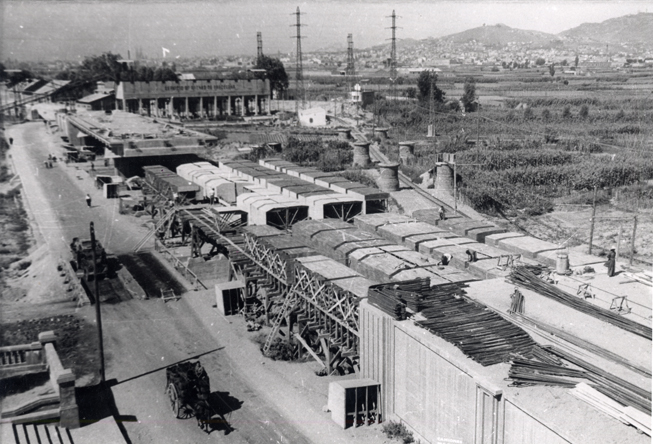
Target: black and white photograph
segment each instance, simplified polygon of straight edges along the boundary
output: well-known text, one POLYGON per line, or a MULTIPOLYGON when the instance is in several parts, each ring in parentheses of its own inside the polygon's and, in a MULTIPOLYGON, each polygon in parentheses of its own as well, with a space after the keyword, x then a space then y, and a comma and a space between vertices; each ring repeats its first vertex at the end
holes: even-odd
POLYGON ((651 444, 653 281, 653 0, 303 0, 0 0, 0 444, 651 444))

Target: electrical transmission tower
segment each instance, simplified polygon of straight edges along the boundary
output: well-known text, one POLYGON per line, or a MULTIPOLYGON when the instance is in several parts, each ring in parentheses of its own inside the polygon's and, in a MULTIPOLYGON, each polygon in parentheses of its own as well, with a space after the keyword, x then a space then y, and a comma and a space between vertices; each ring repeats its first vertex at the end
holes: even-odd
POLYGON ((348 44, 347 55, 347 63, 346 68, 347 84, 348 90, 351 91, 352 89, 352 81, 355 81, 355 67, 354 60, 353 39, 352 34, 348 34, 347 40, 348 44))
POLYGON ((392 92, 395 102, 396 100, 396 83, 398 75, 397 74, 397 68, 396 45, 396 34, 395 32, 397 28, 396 23, 396 17, 394 9, 391 16, 392 20, 392 25, 390 28, 392 31, 391 45, 390 68, 390 80, 392 83, 392 92))
POLYGON ((257 32, 257 60, 261 58, 263 55, 263 47, 262 36, 261 32, 257 32))
POLYGON ((300 16, 301 14, 298 6, 296 12, 292 14, 296 16, 296 24, 291 26, 296 26, 296 75, 295 79, 296 87, 295 111, 298 113, 299 110, 305 108, 305 88, 303 76, 302 54, 301 43, 301 38, 302 40, 300 29, 301 29, 300 16))

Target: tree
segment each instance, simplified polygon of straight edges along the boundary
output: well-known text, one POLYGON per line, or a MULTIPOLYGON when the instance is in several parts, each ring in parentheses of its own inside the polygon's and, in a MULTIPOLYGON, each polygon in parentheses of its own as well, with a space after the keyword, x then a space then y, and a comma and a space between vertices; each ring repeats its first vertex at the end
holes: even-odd
POLYGON ((569 64, 568 63, 567 59, 565 59, 561 62, 561 66, 565 67, 569 64))
POLYGON ((549 66, 549 72, 552 78, 554 76, 556 71, 555 72, 555 67, 554 63, 551 63, 549 66))
POLYGON ((435 92, 434 90, 435 101, 438 102, 443 103, 445 94, 442 90, 437 87, 437 74, 431 71, 422 71, 419 76, 417 80, 417 87, 419 91, 419 99, 423 101, 429 101, 431 94, 431 80, 435 85, 435 92))
POLYGON ((548 108, 546 108, 542 111, 541 116, 543 121, 549 121, 551 117, 551 114, 548 108))
POLYGON ((541 66, 545 65, 546 61, 544 58, 538 57, 540 58, 537 58, 535 63, 537 66, 541 66))
POLYGON ((588 117, 589 111, 589 110, 588 106, 584 104, 585 105, 582 105, 579 112, 579 116, 584 119, 588 117))
POLYGON ((533 117, 534 116, 533 111, 531 107, 526 107, 524 110, 523 116, 524 120, 531 120, 533 117))
POLYGON ((579 58, 577 54, 575 57, 574 64, 574 65, 577 69, 579 62, 579 58))
POLYGON ((120 55, 108 52, 98 56, 86 57, 82 62, 80 72, 80 77, 93 78, 102 81, 110 81, 119 82, 121 79, 121 73, 126 70, 121 63, 117 61, 121 59, 120 55))
POLYGON ((571 113, 570 106, 568 106, 568 105, 564 107, 562 113, 562 118, 567 119, 571 117, 571 113))
POLYGON ((465 80, 464 89, 464 93, 461 98, 464 108, 466 112, 472 112, 476 110, 475 100, 476 100, 475 90, 476 86, 475 79, 472 77, 467 77, 465 80))
POLYGON ((255 76, 262 79, 267 77, 270 82, 270 87, 272 91, 276 91, 280 93, 286 89, 287 89, 289 84, 288 77, 283 64, 279 59, 262 55, 257 60, 254 69, 264 69, 265 73, 255 73, 255 76))
POLYGON ((405 89, 405 96, 409 98, 413 98, 413 99, 417 97, 417 89, 414 87, 409 87, 405 89))

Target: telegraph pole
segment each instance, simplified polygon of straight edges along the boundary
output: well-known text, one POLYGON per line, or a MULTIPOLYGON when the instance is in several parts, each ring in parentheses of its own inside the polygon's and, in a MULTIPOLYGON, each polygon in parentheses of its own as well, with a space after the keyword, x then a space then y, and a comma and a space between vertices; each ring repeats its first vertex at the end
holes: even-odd
POLYGON ((595 186, 594 189, 593 197, 592 210, 591 223, 589 239, 589 247, 588 254, 592 254, 592 249, 594 230, 595 223, 596 207, 597 186, 595 186))
POLYGON ((629 262, 629 266, 632 266, 634 254, 635 254, 635 239, 637 227, 637 215, 635 215, 634 218, 633 231, 631 241, 631 252, 629 262))
POLYGON ((296 12, 291 15, 296 15, 296 25, 290 25, 296 27, 296 49, 296 74, 295 78, 296 84, 296 91, 295 110, 298 115, 300 108, 305 108, 305 89, 303 75, 302 54, 301 41, 302 37, 300 31, 301 27, 300 18, 301 13, 299 7, 297 7, 296 12))
POLYGON ((101 307, 98 280, 97 268, 96 245, 94 223, 90 221, 90 230, 91 246, 93 265, 94 291, 95 304, 96 320, 98 335, 99 346, 100 364, 101 383, 105 383, 105 365, 103 343, 103 339, 101 315, 101 307))

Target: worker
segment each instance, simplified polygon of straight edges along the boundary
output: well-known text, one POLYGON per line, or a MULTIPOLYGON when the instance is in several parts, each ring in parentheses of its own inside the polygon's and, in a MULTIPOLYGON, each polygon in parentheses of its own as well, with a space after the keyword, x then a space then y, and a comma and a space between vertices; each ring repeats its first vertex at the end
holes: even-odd
POLYGON ((91 207, 91 196, 88 194, 87 193, 85 199, 88 207, 91 207))
POLYGON ((452 259, 452 255, 448 253, 446 253, 442 255, 440 261, 435 265, 441 265, 445 266, 449 264, 452 259))
POLYGON ((438 212, 440 221, 444 221, 446 217, 445 214, 445 210, 443 206, 440 206, 438 212))
POLYGON ((215 188, 211 189, 210 200, 210 204, 213 205, 215 201, 215 188))
POLYGON ((476 262, 477 260, 477 256, 476 251, 468 249, 466 251, 467 258, 467 262, 476 262))
POLYGON ((608 269, 607 273, 609 277, 613 277, 615 275, 616 259, 615 247, 613 246, 610 250, 607 256, 607 262, 604 264, 608 269))
POLYGON ((511 306, 507 313, 513 313, 524 314, 524 298, 523 294, 519 291, 517 287, 515 287, 513 292, 510 297, 511 299, 511 306))

